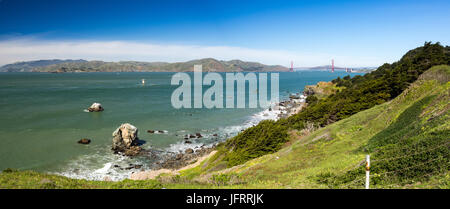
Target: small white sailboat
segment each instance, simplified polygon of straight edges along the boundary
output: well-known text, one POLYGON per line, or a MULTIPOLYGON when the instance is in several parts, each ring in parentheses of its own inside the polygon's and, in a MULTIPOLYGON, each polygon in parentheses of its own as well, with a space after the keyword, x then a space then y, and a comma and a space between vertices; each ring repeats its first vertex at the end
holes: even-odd
POLYGON ((145 79, 142 79, 141 82, 144 86, 145 84, 145 79))

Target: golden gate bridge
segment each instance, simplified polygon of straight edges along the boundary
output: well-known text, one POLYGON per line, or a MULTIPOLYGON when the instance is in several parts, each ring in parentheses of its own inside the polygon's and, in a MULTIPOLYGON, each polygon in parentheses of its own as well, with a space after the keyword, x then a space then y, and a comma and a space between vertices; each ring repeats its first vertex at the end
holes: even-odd
MULTIPOLYGON (((331 72, 334 73, 335 71, 334 59, 332 59, 331 62, 331 72)), ((290 65, 289 72, 294 72, 294 70, 293 61, 291 61, 290 65)), ((345 73, 346 72, 352 73, 353 72, 353 68, 350 68, 346 67, 345 69, 345 73)), ((328 70, 328 67, 327 68, 328 70)))

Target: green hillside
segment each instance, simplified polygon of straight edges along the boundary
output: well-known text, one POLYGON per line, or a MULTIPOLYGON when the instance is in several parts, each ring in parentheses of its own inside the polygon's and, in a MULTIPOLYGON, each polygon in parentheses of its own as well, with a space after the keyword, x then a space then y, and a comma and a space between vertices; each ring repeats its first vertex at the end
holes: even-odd
MULTIPOLYGON (((315 100, 300 112, 286 119, 281 119, 276 122, 270 123, 261 123, 245 130, 241 133, 218 146, 218 152, 216 158, 220 159, 210 166, 219 168, 236 166, 255 158, 278 151, 284 143, 289 141, 287 133, 293 130, 300 130, 324 127, 333 123, 349 117, 357 113, 392 100, 405 90, 412 82, 416 81, 421 74, 433 66, 445 64, 446 65, 450 64, 450 47, 444 47, 438 43, 433 44, 427 41, 424 46, 411 50, 407 53, 398 61, 391 64, 385 64, 376 70, 363 76, 356 76, 351 79, 348 75, 342 79, 339 78, 332 81, 339 88, 336 92, 319 100, 315 100)), ((306 101, 311 101, 309 95, 306 101)))
MULTIPOLYGON (((371 155, 371 176, 372 188, 450 188, 449 164, 450 144, 449 138, 450 122, 449 118, 450 100, 450 66, 441 65, 432 68, 424 74, 405 91, 393 100, 356 114, 350 117, 315 131, 309 134, 303 130, 290 132, 290 141, 292 145, 286 146, 277 152, 251 160, 241 165, 226 169, 215 171, 209 165, 218 160, 213 158, 196 168, 185 172, 181 175, 195 184, 206 183, 234 188, 364 188, 364 161, 366 153, 371 155)), ((184 183, 172 185, 176 188, 192 187, 184 183)))

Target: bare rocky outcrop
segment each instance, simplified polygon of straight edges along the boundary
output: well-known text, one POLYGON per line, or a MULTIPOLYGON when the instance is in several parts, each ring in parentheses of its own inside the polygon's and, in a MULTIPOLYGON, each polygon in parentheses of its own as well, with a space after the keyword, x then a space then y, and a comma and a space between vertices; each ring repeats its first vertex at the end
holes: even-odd
POLYGON ((185 150, 186 155, 187 154, 190 154, 194 153, 194 150, 191 148, 189 148, 185 150))
POLYGON ((208 154, 214 150, 216 146, 211 146, 213 147, 202 147, 196 150, 189 148, 184 151, 184 153, 179 153, 175 155, 164 160, 160 165, 162 168, 169 169, 178 169, 185 166, 195 162, 196 159, 200 157, 208 154))
POLYGON ((100 112, 104 110, 104 109, 100 103, 93 103, 88 109, 89 112, 100 112))
MULTIPOLYGON (((163 168, 165 167, 155 170, 150 170, 137 172, 130 175, 130 179, 133 180, 140 180, 155 179, 162 174, 180 175, 179 174, 179 172, 185 170, 193 168, 200 165, 201 163, 207 159, 212 157, 217 151, 213 150, 213 148, 206 148, 208 149, 203 149, 203 151, 199 151, 197 155, 191 154, 189 156, 189 160, 184 163, 180 164, 176 166, 168 166, 171 168, 163 168)), ((179 157, 181 158, 177 160, 179 160, 183 157, 179 157)), ((178 155, 182 155, 184 154, 180 154, 178 155)))
POLYGON ((328 96, 337 92, 338 90, 332 82, 319 82, 315 85, 309 85, 304 87, 304 89, 303 94, 306 96, 314 95, 320 99, 328 96))
POLYGON ((303 94, 307 96, 314 95, 316 93, 315 90, 314 86, 305 86, 303 92, 303 94))
POLYGON ((142 150, 142 148, 138 146, 138 129, 134 126, 128 123, 124 123, 126 124, 123 124, 114 131, 112 135, 113 139, 112 150, 114 150, 116 154, 117 153, 122 153, 127 156, 134 156, 139 154, 142 150))

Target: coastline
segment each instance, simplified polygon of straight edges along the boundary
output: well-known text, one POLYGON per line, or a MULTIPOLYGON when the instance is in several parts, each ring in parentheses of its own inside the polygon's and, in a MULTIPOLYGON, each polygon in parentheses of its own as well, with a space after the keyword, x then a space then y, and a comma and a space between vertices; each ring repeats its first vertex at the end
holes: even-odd
MULTIPOLYGON (((216 142, 211 147, 203 146, 198 149, 194 149, 188 148, 173 156, 166 158, 159 162, 157 162, 160 167, 161 168, 155 169, 142 170, 137 172, 132 172, 127 179, 134 180, 145 180, 157 178, 159 175, 164 174, 178 175, 181 171, 198 166, 200 163, 214 155, 218 151, 215 150, 216 142)), ((286 118, 299 112, 306 106, 305 100, 307 96, 303 93, 297 93, 295 94, 291 94, 287 100, 280 101, 271 107, 256 114, 276 121, 282 118, 286 118)), ((246 127, 243 131, 250 127, 246 127)), ((262 121, 261 119, 258 123, 262 121)), ((228 137, 225 141, 229 139, 228 137)))
MULTIPOLYGON (((181 153, 185 156, 185 150, 189 148, 196 150, 226 141, 244 130, 257 125, 263 120, 276 120, 287 117, 299 111, 303 105, 302 95, 303 87, 307 85, 313 85, 320 81, 328 81, 337 75, 326 73, 316 73, 308 72, 304 74, 283 74, 285 81, 280 90, 280 100, 271 104, 271 108, 259 109, 214 111, 210 120, 209 111, 199 111, 193 110, 181 111, 180 119, 174 116, 176 111, 160 114, 171 107, 158 101, 154 108, 159 108, 155 115, 152 107, 132 112, 138 117, 123 117, 120 107, 140 105, 143 107, 142 103, 134 102, 118 105, 107 104, 108 95, 98 101, 102 102, 105 107, 104 113, 80 113, 79 105, 72 105, 77 112, 77 120, 87 120, 92 123, 107 119, 108 124, 102 126, 100 130, 91 129, 87 126, 78 128, 84 130, 81 137, 86 137, 94 141, 89 145, 84 146, 78 145, 74 147, 73 158, 62 159, 60 163, 43 168, 37 171, 60 175, 76 179, 103 180, 106 175, 116 182, 128 178, 131 172, 138 172, 142 170, 157 169, 161 168, 160 164, 170 160, 175 162, 174 164, 185 164, 184 160, 174 161, 177 154, 181 153), (113 154, 110 150, 111 140, 109 136, 113 128, 126 122, 130 122, 139 128, 139 135, 141 139, 148 142, 141 147, 146 150, 152 150, 150 154, 140 157, 126 157, 113 154), (188 121, 190 117, 203 123, 198 125, 188 121), (165 134, 146 132, 149 130, 164 130, 165 134), (201 132, 202 138, 190 138, 189 136, 201 132), (158 117, 163 117, 161 123, 155 122, 158 117), (206 125, 203 124, 209 121, 213 122, 206 125), (299 79, 291 79, 294 75, 299 79), (119 123, 114 121, 124 120, 119 123), (111 114, 116 112, 121 114, 111 114), (225 117, 215 117, 222 115, 225 117), (111 124, 111 120, 116 124, 111 124), (130 168, 136 165, 136 168, 130 168)), ((145 96, 136 101, 157 96, 154 92, 162 88, 166 88, 161 84, 169 76, 156 74, 151 77, 156 82, 148 82, 159 86, 146 85, 143 89, 141 84, 136 83, 136 76, 131 74, 121 77, 112 74, 107 77, 108 82, 98 86, 109 87, 112 81, 121 80, 120 91, 129 88, 138 92, 146 92, 145 96), (149 90, 152 94, 148 95, 149 90)), ((86 99, 77 103, 90 104, 98 100, 86 99)), ((67 143, 73 143, 72 138, 78 139, 77 135, 69 137, 64 134, 64 138, 70 138, 67 143)), ((98 80, 99 74, 94 79, 88 81, 106 80, 103 76, 98 80)), ((77 91, 85 91, 82 87, 76 86, 77 91)), ((116 87, 108 89, 107 93, 115 91, 116 87)), ((67 81, 59 79, 57 85, 67 81)), ((43 77, 48 80, 54 77, 43 77)), ((79 77, 85 79, 86 75, 79 77)), ((144 77, 147 81, 150 77, 144 77)))
MULTIPOLYGON (((90 125, 77 125, 85 123, 69 124, 63 125, 72 128, 67 132, 61 132, 60 136, 66 140, 63 144, 70 144, 81 138, 89 138, 93 142, 88 145, 77 145, 69 148, 73 157, 57 158, 60 162, 35 168, 25 167, 21 169, 31 169, 42 172, 60 175, 75 179, 96 180, 103 180, 106 175, 116 182, 128 178, 131 172, 138 172, 142 170, 157 169, 161 167, 157 162, 162 161, 169 161, 165 158, 175 157, 179 153, 184 153, 189 148, 196 150, 203 146, 208 147, 231 138, 244 130, 257 125, 263 120, 276 120, 287 117, 299 111, 303 104, 301 98, 304 85, 313 85, 320 81, 327 81, 337 75, 326 73, 315 73, 309 72, 302 74, 282 74, 284 81, 280 89, 280 101, 271 104, 271 108, 263 109, 257 109, 214 111, 210 120, 209 111, 183 111, 180 120, 170 115, 178 115, 171 111, 169 115, 164 111, 171 107, 158 101, 155 107, 159 112, 154 113, 153 107, 131 111, 136 115, 131 118, 121 112, 124 107, 139 106, 144 107, 142 102, 119 103, 111 106, 109 99, 109 93, 129 89, 147 94, 134 101, 147 100, 158 95, 153 93, 166 86, 161 86, 168 75, 152 74, 151 79, 155 80, 144 87, 135 81, 142 77, 134 74, 119 76, 111 74, 105 77, 101 75, 91 76, 95 79, 87 79, 88 83, 94 85, 95 89, 100 87, 108 89, 106 94, 95 100, 81 95, 82 100, 63 107, 73 109, 73 112, 67 111, 64 115, 74 118, 74 121, 87 121, 86 124, 99 125, 94 128, 90 125), (139 137, 146 142, 141 148, 155 150, 144 157, 126 157, 113 154, 110 150, 112 127, 116 127, 125 122, 130 122, 139 128, 139 137), (106 110, 102 113, 84 113, 80 107, 85 108, 97 101, 102 102, 106 110), (187 135, 192 135, 200 132, 204 137, 182 140, 187 135), (188 122, 190 118, 203 122, 211 121, 214 122, 207 125, 188 122), (166 131, 163 133, 147 134, 148 129, 166 131), (120 85, 110 89, 111 84, 120 81, 120 85), (152 122, 161 117, 162 123, 152 122), (215 117, 221 114, 226 117, 215 117), (293 75, 299 79, 292 79, 293 75), (225 115, 221 112, 231 113, 225 115), (97 82, 98 80, 107 82, 97 82), (150 86, 155 84, 160 86, 150 86)), ((85 88, 76 84, 70 83, 69 87, 58 87, 62 84, 66 83, 68 79, 72 80, 85 79, 90 76, 85 75, 78 77, 68 76, 58 79, 50 85, 42 86, 62 92, 66 91, 83 92, 94 88, 85 88)), ((37 76, 36 81, 55 80, 50 76, 41 77, 37 76)), ((171 164, 184 164, 187 160, 183 159, 171 164)), ((57 155, 60 151, 55 149, 49 156, 57 155)), ((43 141, 42 146, 49 144, 53 147, 54 143, 43 141)), ((21 80, 22 76, 15 76, 14 79, 21 80)), ((48 92, 45 88, 41 92, 48 92)), ((9 165, 5 168, 11 167, 17 167, 9 165)), ((166 95, 165 91, 160 95, 166 95)))

